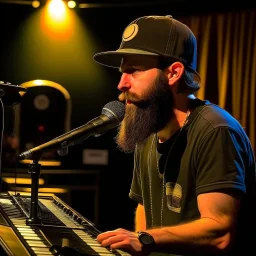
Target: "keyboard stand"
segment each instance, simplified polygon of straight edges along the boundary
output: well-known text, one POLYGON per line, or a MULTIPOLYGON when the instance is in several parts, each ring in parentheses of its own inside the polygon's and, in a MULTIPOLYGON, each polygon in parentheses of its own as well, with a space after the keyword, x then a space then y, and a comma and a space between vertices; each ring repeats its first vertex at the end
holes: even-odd
POLYGON ((41 152, 38 153, 33 155, 34 158, 32 163, 30 165, 29 163, 29 168, 28 173, 30 173, 31 177, 31 183, 32 181, 31 188, 31 197, 30 214, 29 218, 26 220, 26 224, 31 226, 34 225, 40 225, 42 224, 41 220, 38 216, 38 192, 39 180, 41 168, 41 164, 39 164, 39 160, 41 157, 41 152))

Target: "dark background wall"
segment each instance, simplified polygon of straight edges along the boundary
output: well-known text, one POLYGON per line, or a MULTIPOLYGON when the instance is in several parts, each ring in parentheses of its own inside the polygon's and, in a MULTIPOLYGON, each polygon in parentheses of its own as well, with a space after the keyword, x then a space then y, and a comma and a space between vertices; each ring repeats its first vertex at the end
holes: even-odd
MULTIPOLYGON (((100 66, 93 61, 93 55, 100 51, 117 49, 120 43, 123 30, 132 20, 140 16, 149 15, 172 15, 176 18, 187 15, 198 15, 215 12, 224 12, 242 8, 248 8, 248 4, 243 1, 243 6, 228 6, 224 9, 219 1, 210 2, 176 1, 148 1, 141 5, 134 1, 127 1, 128 5, 119 6, 78 9, 73 10, 75 23, 71 27, 71 34, 70 38, 59 36, 52 38, 46 35, 34 13, 40 11, 29 6, 9 4, 0 4, 0 80, 7 81, 17 84, 36 79, 43 79, 53 81, 60 84, 66 88, 70 94, 72 101, 72 109, 71 128, 74 129, 100 114, 103 106, 110 101, 117 99, 118 94, 117 85, 121 74, 116 70, 100 66)), ((65 158, 63 168, 75 169, 92 168, 82 164, 82 151, 87 148, 100 149, 107 149, 109 153, 109 165, 105 167, 93 167, 100 170, 100 202, 99 229, 104 230, 121 227, 132 228, 135 203, 128 198, 128 194, 132 177, 133 155, 120 152, 116 147, 114 140, 117 130, 112 130, 98 138, 90 138, 82 144, 70 148, 69 153, 65 158)), ((16 132, 12 120, 13 116, 6 117, 6 131, 10 134, 16 132)), ((81 197, 79 199, 81 206, 87 207, 87 202, 81 197)), ((51 125, 54 125, 54 118, 51 125)))

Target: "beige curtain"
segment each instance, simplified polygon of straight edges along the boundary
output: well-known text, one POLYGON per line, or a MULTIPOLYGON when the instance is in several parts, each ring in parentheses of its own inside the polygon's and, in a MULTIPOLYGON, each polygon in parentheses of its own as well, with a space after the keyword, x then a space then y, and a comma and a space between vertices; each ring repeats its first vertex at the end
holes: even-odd
POLYGON ((198 71, 202 77, 201 88, 196 96, 202 99, 207 99, 216 103, 230 112, 242 125, 245 129, 251 141, 252 145, 255 151, 256 144, 255 129, 256 125, 255 120, 255 111, 256 97, 255 93, 256 81, 256 10, 252 10, 246 11, 245 10, 235 12, 214 14, 199 16, 184 17, 180 19, 189 26, 194 33, 198 41, 198 71))

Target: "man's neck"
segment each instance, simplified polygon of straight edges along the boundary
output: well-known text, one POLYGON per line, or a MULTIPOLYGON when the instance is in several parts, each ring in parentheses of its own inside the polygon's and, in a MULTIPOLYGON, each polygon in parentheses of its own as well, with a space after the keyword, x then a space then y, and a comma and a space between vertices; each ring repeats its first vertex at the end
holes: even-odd
POLYGON ((159 142, 164 142, 170 138, 173 134, 184 126, 186 122, 188 117, 193 110, 191 108, 190 110, 191 104, 191 102, 196 99, 195 95, 193 94, 186 94, 188 95, 182 94, 174 94, 174 99, 173 116, 163 129, 161 130, 157 133, 159 140, 159 142))
POLYGON ((184 126, 190 113, 190 112, 188 109, 186 112, 175 109, 174 110, 174 116, 167 124, 164 128, 157 133, 159 140, 160 143, 162 143, 169 139, 172 135, 184 126))

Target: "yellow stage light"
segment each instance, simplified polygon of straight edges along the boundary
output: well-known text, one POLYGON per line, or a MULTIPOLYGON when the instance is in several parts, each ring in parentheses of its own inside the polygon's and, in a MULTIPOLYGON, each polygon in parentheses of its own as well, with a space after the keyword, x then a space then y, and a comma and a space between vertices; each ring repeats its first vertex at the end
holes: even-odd
MULTIPOLYGON (((61 166, 61 162, 60 161, 50 160, 46 161, 48 160, 44 160, 37 162, 43 166, 61 166)), ((31 164, 32 162, 32 160, 28 160, 24 159, 26 160, 20 160, 20 163, 27 164, 31 164)))
MULTIPOLYGON (((38 192, 41 193, 48 193, 55 194, 59 193, 63 194, 68 192, 68 190, 64 188, 39 188, 38 192)), ((17 191, 27 192, 31 192, 31 188, 17 188, 17 191)))
POLYGON ((51 0, 51 2, 49 4, 49 13, 52 18, 56 20, 63 20, 65 16, 66 11, 64 2, 61 0, 51 0))
MULTIPOLYGON (((32 184, 31 179, 29 178, 15 178, 17 179, 10 177, 3 177, 3 181, 4 181, 9 184, 20 184, 27 185, 32 184)), ((39 181, 39 185, 43 185, 45 183, 44 179, 40 178, 39 181)))
POLYGON ((40 1, 32 1, 32 5, 34 8, 38 8, 40 5, 40 1))
POLYGON ((74 1, 68 1, 68 3, 67 4, 69 8, 75 8, 76 6, 76 2, 74 1))

